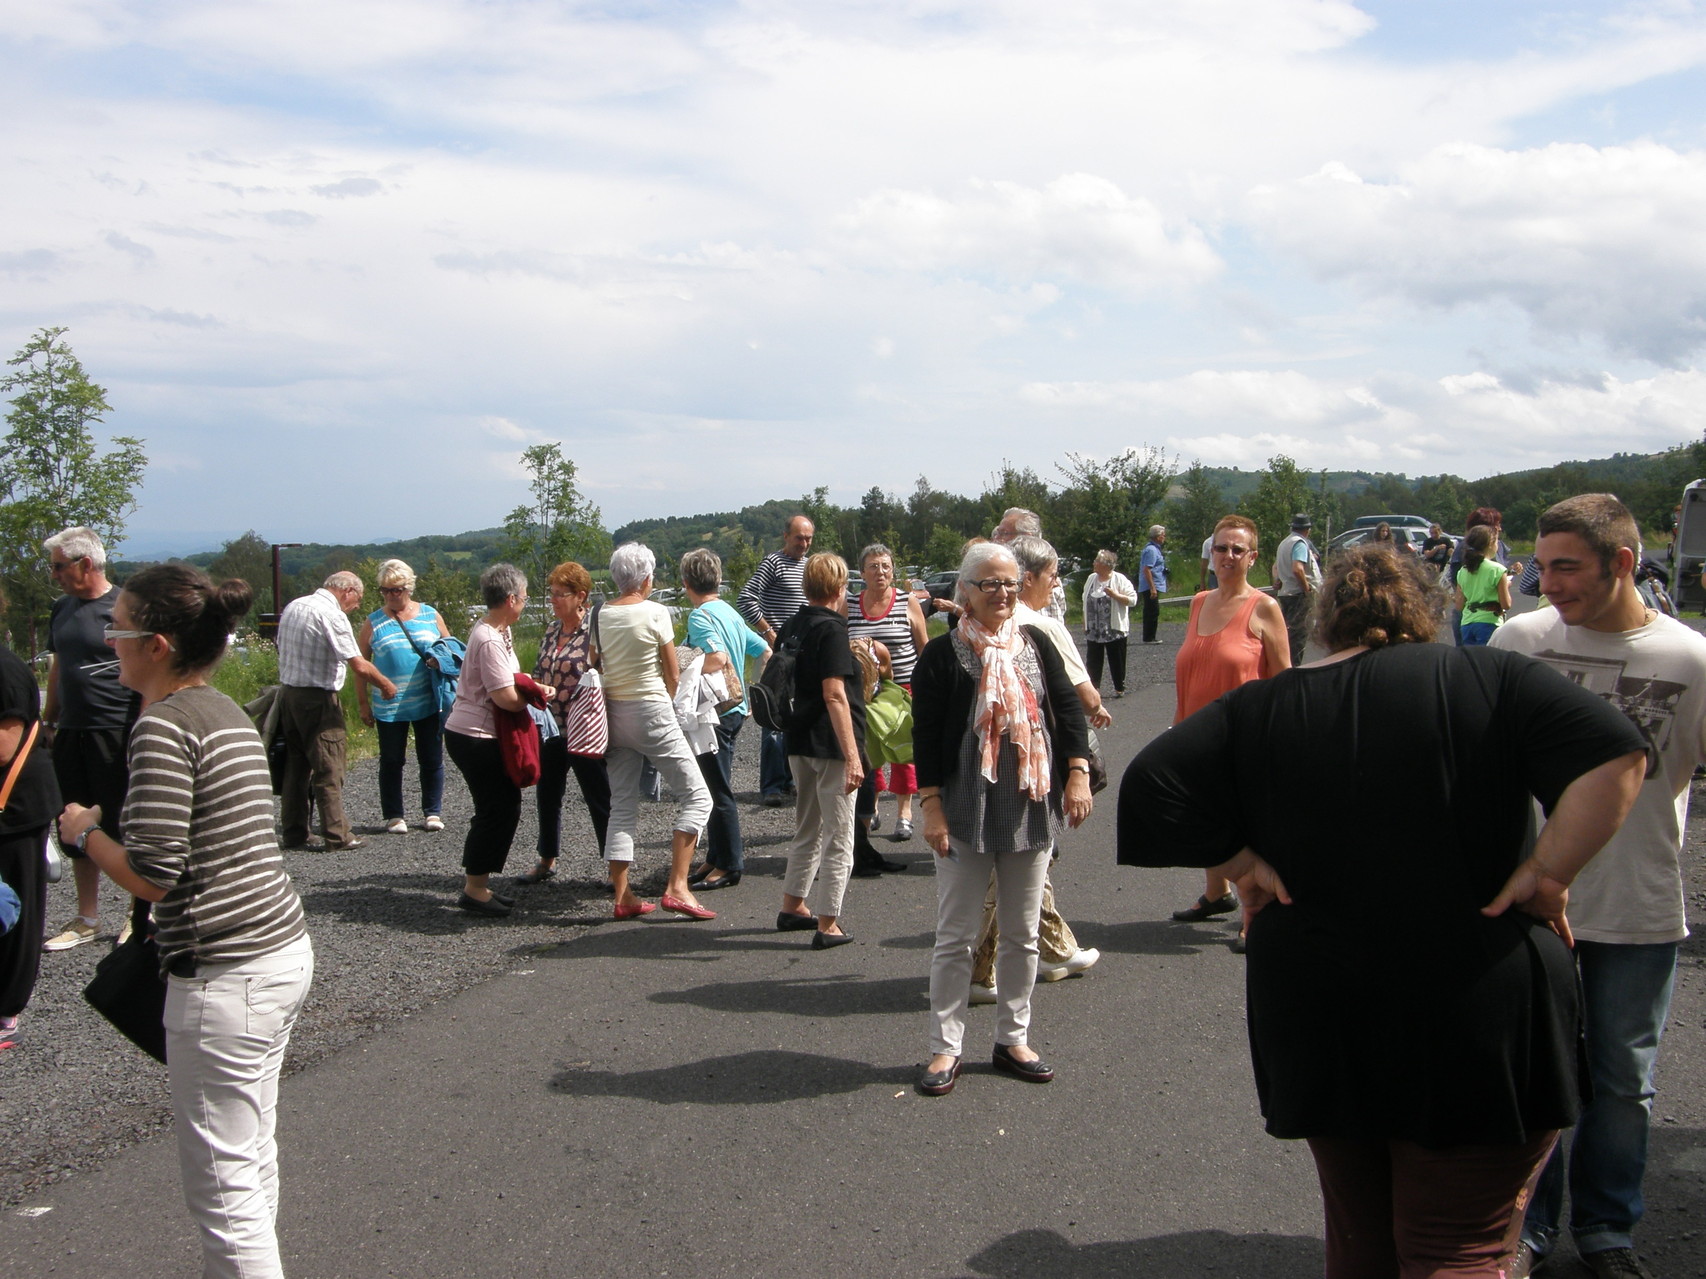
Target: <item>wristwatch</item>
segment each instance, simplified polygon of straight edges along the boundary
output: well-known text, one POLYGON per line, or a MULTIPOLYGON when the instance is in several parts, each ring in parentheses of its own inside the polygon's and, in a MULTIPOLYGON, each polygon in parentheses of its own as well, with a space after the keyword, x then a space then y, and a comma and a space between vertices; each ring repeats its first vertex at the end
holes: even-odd
POLYGON ((87 842, 92 832, 98 828, 99 822, 92 822, 74 840, 74 846, 79 853, 87 856, 87 842))

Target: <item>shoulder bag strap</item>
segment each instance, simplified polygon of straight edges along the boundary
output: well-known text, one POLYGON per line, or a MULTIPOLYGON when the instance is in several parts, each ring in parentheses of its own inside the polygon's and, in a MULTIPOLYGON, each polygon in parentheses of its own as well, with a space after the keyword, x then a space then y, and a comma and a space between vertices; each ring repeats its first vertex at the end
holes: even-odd
POLYGON ((40 719, 32 722, 10 766, 4 783, 0 785, 0 813, 4 812, 14 788, 29 754, 37 738, 40 726, 40 719))

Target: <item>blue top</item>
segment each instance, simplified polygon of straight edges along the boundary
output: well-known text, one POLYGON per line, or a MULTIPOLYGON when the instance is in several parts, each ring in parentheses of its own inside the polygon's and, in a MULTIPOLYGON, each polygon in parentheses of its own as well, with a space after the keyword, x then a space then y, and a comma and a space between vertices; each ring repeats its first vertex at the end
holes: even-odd
POLYGON ((424 666, 420 650, 429 650, 440 637, 437 611, 425 603, 419 605, 419 615, 404 624, 383 609, 374 611, 368 619, 372 626, 371 646, 373 664, 398 687, 394 698, 383 698, 375 687, 370 689, 370 702, 374 717, 389 723, 421 720, 438 715, 438 706, 430 670, 424 666))
MULTIPOLYGON (((743 693, 747 682, 745 676, 746 658, 763 656, 769 647, 730 604, 720 599, 713 599, 694 608, 688 617, 686 636, 688 643, 705 651, 727 653, 742 679, 743 693)), ((727 713, 750 714, 749 700, 744 695, 740 705, 727 713)))
POLYGON ((1167 590, 1167 567, 1164 553, 1156 543, 1152 541, 1145 544, 1140 557, 1139 589, 1141 590, 1143 579, 1141 570, 1148 567, 1157 595, 1167 590))

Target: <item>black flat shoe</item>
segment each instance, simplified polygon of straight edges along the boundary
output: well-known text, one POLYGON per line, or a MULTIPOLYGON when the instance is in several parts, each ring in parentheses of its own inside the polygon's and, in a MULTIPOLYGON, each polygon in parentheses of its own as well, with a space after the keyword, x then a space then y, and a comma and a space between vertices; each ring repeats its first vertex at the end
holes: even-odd
POLYGON ((742 876, 740 872, 730 872, 717 879, 704 878, 690 885, 698 892, 709 891, 736 886, 740 883, 742 876))
POLYGON ((876 864, 856 864, 851 872, 851 876, 855 878, 878 878, 883 872, 880 866, 876 864))
POLYGON ((816 916, 810 915, 801 915, 790 912, 784 911, 778 913, 776 925, 778 931, 801 931, 809 929, 815 930, 817 926, 816 916))
POLYGON ((898 873, 906 871, 909 863, 888 859, 878 858, 879 869, 884 873, 898 873))
POLYGON ((854 940, 851 934, 844 932, 833 934, 819 930, 814 933, 811 945, 813 950, 824 950, 850 943, 854 940))
POLYGON ((992 1056, 992 1065, 996 1070, 1005 1072, 1030 1082, 1045 1083, 1054 1079, 1054 1071, 1039 1058, 1027 1061, 1020 1060, 1012 1056, 1009 1048, 1004 1045, 996 1044, 992 1056))
POLYGON ((695 887, 714 869, 709 863, 701 863, 689 869, 688 883, 690 887, 695 887))
POLYGON ((528 872, 517 877, 517 883, 524 885, 536 885, 552 878, 557 874, 555 868, 540 865, 528 872))
POLYGON ((1180 922, 1202 922, 1214 916, 1231 913, 1239 907, 1236 899, 1229 893, 1214 901, 1201 896, 1193 907, 1172 912, 1171 919, 1180 922))
POLYGON ((933 1096, 944 1096, 952 1091, 962 1066, 961 1060, 956 1058, 950 1067, 938 1072, 928 1072, 921 1076, 917 1084, 917 1090, 924 1095, 933 1096))
POLYGON ((511 906, 495 895, 490 900, 482 901, 463 892, 457 903, 460 909, 468 913, 480 916, 497 918, 506 917, 511 914, 511 906))

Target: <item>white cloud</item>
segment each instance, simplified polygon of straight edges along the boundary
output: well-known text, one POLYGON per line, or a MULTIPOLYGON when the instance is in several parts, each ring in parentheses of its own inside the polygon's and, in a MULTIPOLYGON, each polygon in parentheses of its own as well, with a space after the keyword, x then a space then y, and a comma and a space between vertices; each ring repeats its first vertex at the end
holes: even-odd
POLYGON ((1083 173, 1063 175, 1039 189, 1003 181, 972 180, 957 198, 916 191, 886 190, 867 197, 834 225, 845 241, 850 259, 871 269, 932 273, 963 273, 1015 281, 1071 279, 1092 286, 1135 290, 1204 283, 1218 273, 1222 264, 1199 230, 1191 226, 1169 226, 1152 201, 1128 196, 1108 180, 1083 173))
POLYGON ((1664 364, 1679 364, 1706 344, 1706 152, 1679 152, 1652 142, 1606 148, 1561 143, 1519 152, 1462 144, 1441 146, 1388 182, 1365 181, 1342 164, 1328 164, 1310 178, 1256 191, 1251 200, 1268 239, 1327 278, 1351 280, 1364 291, 1442 308, 1504 303, 1519 310, 1545 335, 1570 341, 1603 342, 1614 350, 1664 364))

